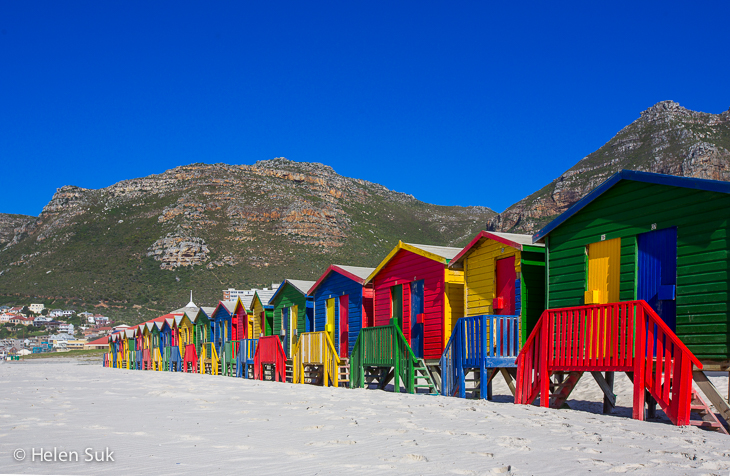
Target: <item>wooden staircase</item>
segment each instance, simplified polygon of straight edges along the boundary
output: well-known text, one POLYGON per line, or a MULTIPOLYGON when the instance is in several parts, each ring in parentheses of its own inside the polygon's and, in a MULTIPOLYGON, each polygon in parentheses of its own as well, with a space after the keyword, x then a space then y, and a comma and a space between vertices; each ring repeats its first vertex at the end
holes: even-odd
POLYGON ((727 435, 729 434, 727 430, 715 413, 711 409, 710 405, 698 391, 693 386, 692 395, 692 399, 690 405, 692 413, 696 414, 699 418, 699 420, 690 420, 689 424, 707 430, 719 432, 727 435))
POLYGON ((278 336, 269 336, 258 339, 254 357, 254 378, 258 380, 270 379, 282 382, 287 381, 287 358, 280 340, 278 336))
POLYGON ((317 332, 308 332, 300 335, 292 351, 292 374, 287 374, 287 378, 291 377, 291 383, 303 383, 326 386, 331 385, 335 387, 339 386, 339 376, 341 361, 328 333, 323 331, 317 332))
POLYGON ((439 393, 431 373, 423 359, 419 358, 416 365, 414 365, 414 388, 416 393, 420 393, 417 389, 427 389, 427 393, 431 395, 438 395, 439 393), (422 381, 423 383, 418 383, 422 381))
POLYGON ((515 393, 513 381, 516 376, 517 357, 520 349, 520 317, 516 315, 478 315, 460 318, 456 323, 439 362, 441 383, 440 390, 442 395, 475 398, 475 389, 479 388, 479 398, 491 399, 491 382, 498 372, 504 377, 513 394, 515 393))
MULTIPOLYGON (((541 407, 561 408, 585 371, 591 372, 605 394, 604 406, 616 401, 612 391, 612 383, 608 383, 601 373, 626 372, 634 383, 633 418, 644 421, 646 401, 651 400, 657 402, 671 422, 678 426, 691 425, 725 432, 724 428, 707 403, 694 388, 693 379, 698 381, 706 395, 715 399, 712 385, 701 381, 702 365, 645 301, 624 302, 545 311, 518 356, 518 383, 515 402, 530 405, 539 397, 541 407), (700 417, 699 421, 690 419, 693 412, 700 417)), ((719 412, 727 412, 727 404, 718 399, 719 412)))
POLYGON ((423 379, 427 383, 418 385, 429 385, 429 394, 435 386, 424 362, 417 359, 398 326, 394 324, 384 326, 378 326, 361 329, 351 355, 350 376, 350 388, 371 388, 375 383, 382 390, 392 379, 394 392, 401 392, 401 382, 407 393, 415 393, 417 389, 416 382, 423 379))
POLYGON ((340 364, 337 369, 338 381, 340 384, 344 384, 345 387, 349 387, 350 379, 350 373, 349 358, 340 358, 340 364))

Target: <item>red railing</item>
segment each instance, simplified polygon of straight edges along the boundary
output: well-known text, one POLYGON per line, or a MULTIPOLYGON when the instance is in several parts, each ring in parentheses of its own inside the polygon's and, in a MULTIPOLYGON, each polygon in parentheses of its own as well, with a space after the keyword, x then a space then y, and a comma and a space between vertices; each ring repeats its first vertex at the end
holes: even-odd
POLYGON ((195 344, 187 344, 185 348, 183 360, 183 372, 189 372, 198 373, 198 357, 195 344))
POLYGON ((143 349, 142 354, 142 369, 145 370, 151 370, 152 368, 152 361, 151 354, 149 349, 143 349))
POLYGON ((263 364, 273 364, 275 368, 275 380, 282 382, 286 381, 286 356, 278 335, 259 338, 254 357, 254 379, 263 380, 264 376, 263 369, 263 364))
POLYGON ((633 372, 634 384, 633 417, 640 420, 644 418, 644 389, 648 390, 674 424, 687 425, 690 419, 690 407, 692 388, 692 364, 702 369, 702 364, 644 300, 625 302, 547 310, 542 315, 518 356, 518 377, 515 403, 530 404, 540 395, 541 406, 549 406, 550 374, 554 371, 618 371, 633 372))

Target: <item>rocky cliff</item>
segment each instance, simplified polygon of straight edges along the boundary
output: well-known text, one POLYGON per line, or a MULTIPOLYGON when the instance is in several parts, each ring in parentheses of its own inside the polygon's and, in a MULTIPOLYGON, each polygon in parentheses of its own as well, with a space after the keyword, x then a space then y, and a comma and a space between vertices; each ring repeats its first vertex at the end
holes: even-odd
POLYGON ((71 186, 61 187, 39 216, 13 222, 13 233, 7 232, 0 256, 0 295, 31 295, 136 308, 141 317, 170 309, 185 300, 186 290, 195 289, 200 302, 216 302, 224 288, 268 285, 284 278, 315 279, 331 262, 373 266, 400 240, 441 245, 463 245, 496 213, 485 207, 446 207, 427 204, 374 183, 338 175, 331 167, 313 163, 299 163, 280 158, 248 165, 198 164, 178 167, 158 175, 124 181, 97 191, 71 186))
POLYGON ((570 169, 541 189, 516 203, 503 212, 487 221, 487 229, 492 230, 534 233, 618 170, 627 169, 718 180, 730 181, 730 110, 720 114, 703 113, 689 110, 672 101, 663 101, 644 111, 637 120, 623 129, 606 144, 580 161, 570 169))
POLYGON ((35 217, 23 215, 0 213, 0 249, 12 241, 16 233, 16 229, 20 228, 27 223, 35 219, 35 217))

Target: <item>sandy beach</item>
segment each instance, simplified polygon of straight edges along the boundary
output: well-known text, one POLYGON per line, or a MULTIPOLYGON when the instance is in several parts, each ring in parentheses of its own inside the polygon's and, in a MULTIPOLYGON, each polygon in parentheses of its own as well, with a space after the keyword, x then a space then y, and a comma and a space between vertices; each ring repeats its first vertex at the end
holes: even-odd
MULTIPOLYGON (((237 471, 243 474, 380 474, 387 471, 408 474, 572 474, 630 472, 641 474, 727 474, 730 469, 730 437, 689 427, 680 428, 661 422, 637 422, 623 416, 630 413, 631 391, 627 378, 617 378, 618 407, 615 415, 600 415, 600 391, 590 377, 581 381, 569 403, 574 410, 556 410, 514 405, 501 383, 495 387, 495 402, 360 390, 328 388, 179 373, 133 371, 103 368, 96 360, 56 359, 0 363, 0 473, 91 474, 114 472, 121 474, 229 474, 237 471), (78 461, 58 461, 62 451, 78 454, 78 461), (84 461, 90 455, 106 459, 109 452, 114 461, 84 461)), ((727 389, 727 377, 719 377, 714 384, 727 389)))

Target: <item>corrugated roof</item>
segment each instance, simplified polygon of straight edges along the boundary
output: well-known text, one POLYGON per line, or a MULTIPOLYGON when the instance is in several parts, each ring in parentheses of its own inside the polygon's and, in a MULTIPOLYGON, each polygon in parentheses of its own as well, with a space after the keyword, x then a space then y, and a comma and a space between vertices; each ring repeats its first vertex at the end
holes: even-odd
POLYGON ((518 234, 497 232, 481 231, 472 239, 470 243, 463 248, 449 263, 449 268, 461 268, 460 264, 475 246, 483 240, 490 239, 504 244, 511 247, 521 250, 526 246, 544 247, 544 244, 533 244, 531 235, 518 234))
POLYGON ((417 244, 409 243, 405 243, 405 244, 442 257, 445 259, 450 260, 456 256, 463 248, 428 245, 417 244))
POLYGON ((350 266, 340 265, 334 265, 364 280, 373 272, 375 268, 365 267, 350 266))
POLYGON ((235 311, 237 300, 235 301, 220 301, 220 304, 224 306, 228 311, 232 315, 235 311))
MULTIPOLYGON (((250 295, 249 295, 242 297, 244 298, 240 298, 243 306, 246 310, 251 310, 251 304, 253 300, 254 296, 254 294, 250 295)), ((254 292, 257 290, 253 290, 254 292)))
POLYGON ((287 279, 286 281, 293 286, 299 291, 303 294, 306 295, 311 287, 315 284, 315 281, 299 280, 295 280, 287 279))
POLYGON ((215 308, 213 307, 201 307, 201 308, 206 315, 209 316, 214 312, 215 308))
POLYGON ((268 306, 270 303, 271 298, 273 297, 276 292, 276 290, 256 290, 256 294, 261 302, 263 306, 268 306))
POLYGON ((331 272, 336 272, 339 274, 362 284, 366 281, 367 277, 373 272, 375 268, 361 267, 332 264, 327 269, 319 278, 312 287, 308 290, 308 294, 313 295, 316 290, 319 286, 331 272))

